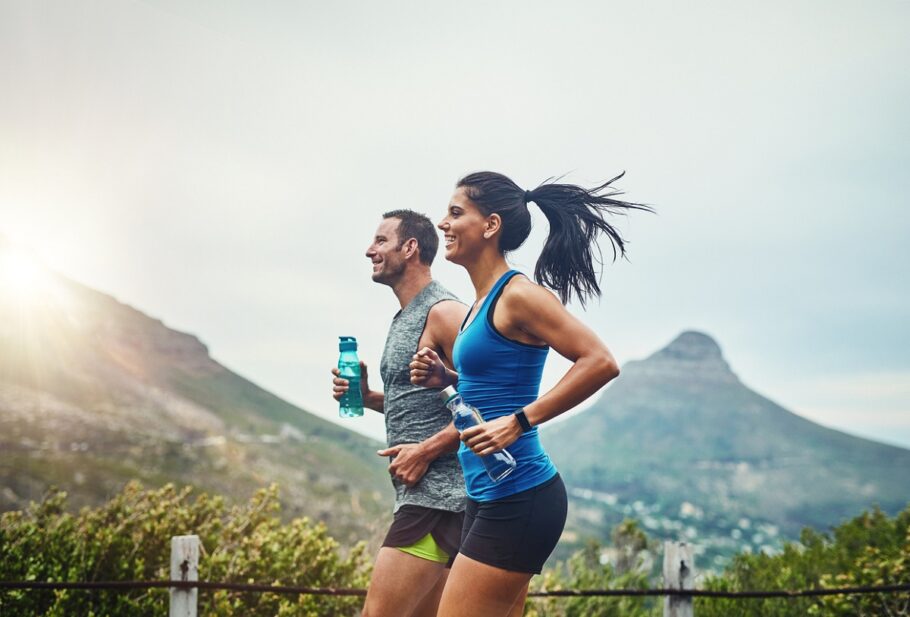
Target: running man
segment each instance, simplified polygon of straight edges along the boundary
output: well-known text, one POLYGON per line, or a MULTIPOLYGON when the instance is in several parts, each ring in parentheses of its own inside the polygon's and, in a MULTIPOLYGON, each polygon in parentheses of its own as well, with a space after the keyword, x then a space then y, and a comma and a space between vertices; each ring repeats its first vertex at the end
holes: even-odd
MULTIPOLYGON (((389 470, 396 493, 394 519, 376 559, 362 615, 370 617, 414 617, 435 616, 446 578, 459 547, 465 507, 465 489, 462 471, 456 455, 460 441, 449 412, 441 403, 437 390, 411 384, 409 365, 416 350, 431 347, 450 368, 454 340, 467 308, 431 277, 431 265, 440 243, 433 223, 424 215, 407 210, 395 210, 385 214, 365 255, 373 262, 372 280, 391 287, 402 308, 391 321, 380 366, 384 392, 369 390, 366 365, 361 363, 363 405, 385 415, 388 448, 378 453, 391 459, 389 470)), ((348 390, 348 383, 334 367, 334 398, 338 399, 348 390)))

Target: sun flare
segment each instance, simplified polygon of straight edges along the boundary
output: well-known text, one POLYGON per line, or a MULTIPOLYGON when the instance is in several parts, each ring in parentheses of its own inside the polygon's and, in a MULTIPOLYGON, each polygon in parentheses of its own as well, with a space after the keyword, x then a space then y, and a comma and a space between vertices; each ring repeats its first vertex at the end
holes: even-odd
POLYGON ((16 296, 28 296, 39 292, 47 287, 49 280, 46 270, 33 258, 27 254, 13 249, 4 251, 0 256, 0 283, 6 291, 16 296))
POLYGON ((53 307, 68 308, 68 295, 59 283, 56 276, 36 257, 28 251, 8 242, 0 242, 0 304, 10 309, 15 308, 19 310, 39 310, 53 307))

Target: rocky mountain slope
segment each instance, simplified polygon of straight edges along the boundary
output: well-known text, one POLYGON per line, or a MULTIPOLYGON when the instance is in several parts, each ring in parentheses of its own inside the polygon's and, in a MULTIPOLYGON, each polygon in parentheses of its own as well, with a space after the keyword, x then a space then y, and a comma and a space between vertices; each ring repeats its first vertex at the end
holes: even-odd
MULTIPOLYGON (((16 509, 37 498, 52 484, 69 490, 73 505, 96 503, 117 490, 132 477, 154 486, 173 480, 246 500, 255 488, 277 481, 289 516, 303 514, 327 522, 332 532, 346 541, 372 537, 388 520, 392 494, 385 465, 375 452, 382 445, 319 418, 275 396, 219 364, 195 336, 171 330, 160 321, 105 295, 46 271, 31 272, 21 281, 6 267, 0 285, 0 510, 16 509)), ((0 245, 0 265, 7 254, 0 245)))
POLYGON ((910 451, 853 436, 815 424, 787 410, 745 386, 727 364, 717 343, 704 333, 686 332, 646 359, 627 363, 618 379, 591 408, 543 430, 542 438, 572 491, 573 503, 569 539, 592 535, 606 538, 610 526, 627 515, 639 519, 652 536, 688 538, 716 554, 775 547, 783 537, 795 538, 803 525, 825 529, 876 504, 893 514, 910 502, 910 451))

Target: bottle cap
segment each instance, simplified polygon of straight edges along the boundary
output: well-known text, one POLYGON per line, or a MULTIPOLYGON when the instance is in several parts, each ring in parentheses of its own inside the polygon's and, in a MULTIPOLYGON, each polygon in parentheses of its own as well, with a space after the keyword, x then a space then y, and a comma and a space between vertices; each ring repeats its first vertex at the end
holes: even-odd
POLYGON ((349 336, 340 336, 339 347, 339 351, 357 351, 357 342, 355 337, 349 336))
POLYGON ((448 386, 439 392, 439 397, 444 403, 448 403, 449 400, 458 394, 458 393, 454 386, 448 386))

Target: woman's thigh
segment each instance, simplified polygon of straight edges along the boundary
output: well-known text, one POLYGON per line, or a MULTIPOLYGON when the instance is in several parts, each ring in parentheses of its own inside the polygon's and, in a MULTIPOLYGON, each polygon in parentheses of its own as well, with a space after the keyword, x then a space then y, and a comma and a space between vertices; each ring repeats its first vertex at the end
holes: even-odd
POLYGON ((460 553, 455 559, 440 601, 438 617, 508 617, 518 598, 523 596, 532 575, 531 573, 509 571, 482 563, 460 553))

